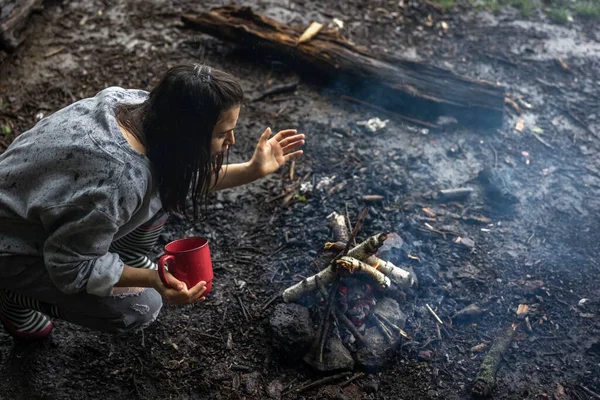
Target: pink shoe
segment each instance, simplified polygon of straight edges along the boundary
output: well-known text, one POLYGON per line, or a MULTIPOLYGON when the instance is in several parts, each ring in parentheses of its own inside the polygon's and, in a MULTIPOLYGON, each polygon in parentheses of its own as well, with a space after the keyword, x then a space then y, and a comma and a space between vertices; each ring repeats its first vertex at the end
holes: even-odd
POLYGON ((28 322, 31 327, 27 330, 18 330, 11 321, 0 311, 0 321, 8 333, 16 339, 25 340, 38 340, 47 338, 53 329, 52 321, 47 317, 41 313, 31 310, 26 310, 31 312, 30 318, 28 322), (38 325, 36 327, 30 325, 38 325))

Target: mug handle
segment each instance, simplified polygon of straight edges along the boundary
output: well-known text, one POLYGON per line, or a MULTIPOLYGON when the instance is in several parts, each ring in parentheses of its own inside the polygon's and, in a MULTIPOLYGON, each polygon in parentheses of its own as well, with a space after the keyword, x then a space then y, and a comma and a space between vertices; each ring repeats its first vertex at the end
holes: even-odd
POLYGON ((170 260, 174 260, 176 258, 172 255, 164 255, 159 259, 158 266, 158 271, 159 277, 162 282, 167 288, 171 288, 172 287, 169 283, 165 272, 165 263, 170 260))

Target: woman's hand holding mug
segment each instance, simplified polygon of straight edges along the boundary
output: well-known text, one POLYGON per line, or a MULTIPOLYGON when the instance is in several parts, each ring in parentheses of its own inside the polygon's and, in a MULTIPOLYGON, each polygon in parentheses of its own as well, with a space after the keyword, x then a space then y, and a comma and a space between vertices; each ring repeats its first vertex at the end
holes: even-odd
POLYGON ((155 282, 153 282, 153 286, 160 294, 166 303, 171 304, 180 305, 191 304, 205 300, 204 294, 206 289, 206 281, 201 281, 191 288, 188 288, 185 282, 180 281, 167 271, 165 271, 170 287, 165 286, 157 272, 155 282))

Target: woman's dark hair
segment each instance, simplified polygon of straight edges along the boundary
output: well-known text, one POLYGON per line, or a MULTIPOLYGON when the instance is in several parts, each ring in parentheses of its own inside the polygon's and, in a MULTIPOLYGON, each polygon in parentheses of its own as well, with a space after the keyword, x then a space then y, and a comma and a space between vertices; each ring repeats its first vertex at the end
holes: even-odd
POLYGON ((200 209, 206 210, 207 198, 212 182, 217 182, 224 158, 223 153, 211 158, 211 144, 212 132, 221 114, 241 105, 243 98, 243 92, 238 80, 230 74, 217 70, 205 65, 191 64, 177 66, 168 70, 155 88, 151 91, 147 100, 140 104, 119 104, 116 109, 116 116, 118 123, 129 131, 146 147, 147 155, 153 165, 155 181, 158 183, 161 201, 165 210, 179 212, 187 216, 186 200, 189 193, 193 206, 193 218, 198 219, 200 215, 200 209))

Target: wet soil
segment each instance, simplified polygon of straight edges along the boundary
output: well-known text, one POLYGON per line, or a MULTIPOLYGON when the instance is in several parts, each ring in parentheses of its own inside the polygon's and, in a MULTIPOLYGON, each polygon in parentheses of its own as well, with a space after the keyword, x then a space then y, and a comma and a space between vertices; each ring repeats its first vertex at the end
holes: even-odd
MULTIPOLYGON (((142 398, 147 399, 275 399, 288 390, 321 377, 300 362, 291 361, 272 347, 267 320, 282 289, 315 272, 310 265, 323 243, 331 238, 325 217, 333 211, 348 212, 353 222, 366 205, 370 211, 358 238, 383 231, 398 232, 406 245, 391 257, 399 264, 413 266, 422 287, 409 293, 401 306, 408 318, 405 329, 412 335, 385 369, 360 378, 342 388, 333 384, 283 398, 467 399, 485 353, 472 347, 490 343, 514 322, 520 327, 500 366, 494 399, 537 399, 558 398, 587 399, 600 392, 600 302, 598 248, 600 97, 600 34, 594 21, 580 20, 567 27, 553 25, 540 14, 526 21, 508 9, 499 15, 459 8, 445 13, 426 3, 387 1, 297 1, 245 3, 285 23, 307 25, 311 21, 344 20, 344 33, 354 42, 372 47, 372 51, 426 61, 468 76, 504 84, 522 113, 507 105, 504 126, 494 130, 469 130, 451 123, 434 132, 341 100, 339 92, 302 80, 298 90, 244 105, 231 161, 248 159, 261 132, 269 125, 275 129, 296 127, 308 135, 304 158, 296 164, 293 182, 288 169, 248 186, 214 194, 208 219, 197 225, 172 215, 160 244, 190 234, 210 237, 216 276, 212 293, 205 303, 188 307, 166 306, 156 322, 142 333, 119 337, 93 332, 58 320, 51 341, 30 345, 18 344, 0 331, 0 399, 142 398), (503 209, 492 204, 475 176, 485 167, 498 169, 519 203, 503 209), (285 204, 280 194, 303 179, 316 185, 329 177, 332 183, 285 204), (430 194, 442 188, 471 186, 475 193, 465 201, 444 203, 430 194), (481 318, 466 324, 451 324, 450 316, 473 302, 486 310, 481 318), (386 127, 372 135, 356 124, 373 117, 390 118, 386 127), (515 315, 519 304, 528 304, 531 329, 515 315), (428 303, 444 321, 439 336, 428 303), (455 243, 458 236, 475 242, 473 249, 455 243), (381 194, 382 201, 366 203, 362 195, 381 194), (472 224, 472 216, 490 218, 489 224, 472 224)), ((29 41, 0 65, 1 123, 10 125, 13 133, 0 139, 0 149, 42 117, 80 98, 90 96, 111 85, 149 89, 170 65, 201 60, 240 76, 250 98, 269 86, 297 79, 295 72, 274 57, 257 59, 229 44, 179 26, 180 13, 206 10, 219 2, 113 1, 48 1, 43 11, 31 19, 29 41)))

